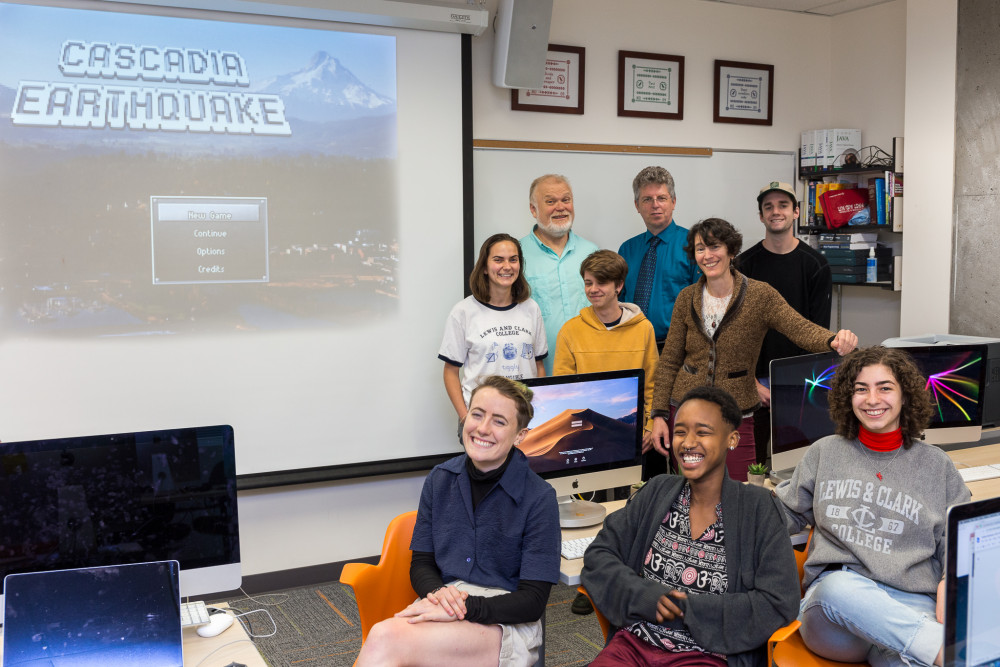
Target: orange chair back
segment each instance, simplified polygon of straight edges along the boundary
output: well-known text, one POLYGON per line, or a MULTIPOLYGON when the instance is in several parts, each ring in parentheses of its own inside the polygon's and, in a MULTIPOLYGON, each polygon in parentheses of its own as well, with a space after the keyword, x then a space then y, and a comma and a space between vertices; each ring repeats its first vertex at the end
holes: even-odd
MULTIPOLYGON (((869 663, 844 663, 823 658, 811 652, 805 645, 798 630, 801 624, 798 620, 793 620, 790 624, 776 631, 769 640, 767 645, 768 661, 769 667, 864 667, 869 663)), ((814 531, 810 530, 806 546, 802 551, 794 550, 798 575, 800 584, 800 595, 804 592, 802 585, 803 572, 814 531)))
POLYGON ((611 627, 610 621, 607 619, 593 603, 593 600, 583 585, 579 585, 577 589, 578 592, 583 594, 590 600, 606 643, 608 640, 611 627))
POLYGON ((339 581, 354 588, 360 618, 363 643, 373 625, 402 610, 416 599, 417 595, 410 583, 409 572, 412 554, 409 547, 417 512, 413 511, 394 517, 387 529, 378 565, 348 563, 344 567, 339 581))

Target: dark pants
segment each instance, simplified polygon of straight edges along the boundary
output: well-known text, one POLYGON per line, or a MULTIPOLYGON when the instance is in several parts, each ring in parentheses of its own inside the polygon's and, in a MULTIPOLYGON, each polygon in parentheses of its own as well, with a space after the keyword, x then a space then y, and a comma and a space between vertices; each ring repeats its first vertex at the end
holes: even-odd
POLYGON ((754 430, 756 462, 767 464, 770 469, 770 439, 771 433, 770 412, 769 407, 761 406, 754 414, 754 430))

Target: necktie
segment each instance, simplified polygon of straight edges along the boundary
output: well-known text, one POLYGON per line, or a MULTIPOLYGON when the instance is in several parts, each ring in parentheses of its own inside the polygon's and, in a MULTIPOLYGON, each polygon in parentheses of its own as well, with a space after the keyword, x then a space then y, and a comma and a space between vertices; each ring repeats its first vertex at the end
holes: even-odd
POLYGON ((644 256, 639 269, 635 291, 635 304, 648 316, 649 303, 654 281, 654 276, 656 268, 656 249, 661 240, 654 235, 649 242, 649 246, 644 256))

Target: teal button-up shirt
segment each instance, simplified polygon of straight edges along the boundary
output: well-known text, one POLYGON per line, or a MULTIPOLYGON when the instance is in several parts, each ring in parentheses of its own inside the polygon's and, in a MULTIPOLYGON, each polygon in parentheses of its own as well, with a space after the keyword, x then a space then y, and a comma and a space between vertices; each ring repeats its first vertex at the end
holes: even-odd
POLYGON ((583 280, 580 274, 580 266, 587 256, 598 250, 597 245, 570 232, 562 256, 558 255, 538 238, 533 231, 520 240, 524 257, 523 273, 531 288, 531 296, 540 307, 549 347, 549 354, 544 360, 546 375, 551 375, 558 332, 566 321, 578 315, 582 309, 590 305, 585 295, 583 280))

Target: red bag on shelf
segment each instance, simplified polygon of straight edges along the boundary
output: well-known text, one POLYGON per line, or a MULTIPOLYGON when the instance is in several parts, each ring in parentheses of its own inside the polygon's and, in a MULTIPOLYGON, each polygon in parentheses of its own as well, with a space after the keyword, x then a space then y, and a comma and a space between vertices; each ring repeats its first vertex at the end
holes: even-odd
POLYGON ((868 204, 869 200, 868 189, 850 188, 849 189, 831 190, 821 194, 822 207, 828 229, 838 228, 851 224, 871 224, 868 204), (869 219, 864 221, 858 220, 851 222, 856 216, 862 216, 869 219))

